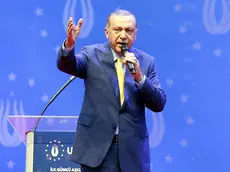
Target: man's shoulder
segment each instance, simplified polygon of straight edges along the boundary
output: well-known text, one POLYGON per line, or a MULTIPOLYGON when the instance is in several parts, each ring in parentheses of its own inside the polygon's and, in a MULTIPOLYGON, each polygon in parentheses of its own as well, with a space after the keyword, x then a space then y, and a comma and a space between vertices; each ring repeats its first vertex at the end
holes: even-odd
POLYGON ((107 43, 99 43, 95 44, 90 44, 83 47, 90 51, 93 51, 97 49, 102 50, 106 48, 107 43))
POLYGON ((133 50, 134 54, 144 59, 154 60, 155 59, 153 55, 151 55, 148 53, 144 51, 134 47, 133 50))

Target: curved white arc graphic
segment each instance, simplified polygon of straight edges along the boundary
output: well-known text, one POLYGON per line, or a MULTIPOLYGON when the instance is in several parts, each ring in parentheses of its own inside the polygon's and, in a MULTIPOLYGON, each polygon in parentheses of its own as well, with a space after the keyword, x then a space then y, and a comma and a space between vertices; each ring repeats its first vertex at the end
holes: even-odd
MULTIPOLYGON (((71 0, 73 1, 71 6, 68 7, 72 9, 68 10, 70 11, 69 15, 70 13, 70 16, 72 16, 74 22, 75 20, 75 13, 76 9, 75 11, 77 4, 77 0, 71 0)), ((68 12, 67 13, 68 15, 68 12)), ((77 23, 76 22, 76 24, 77 24, 77 23)))
POLYGON ((162 113, 153 113, 152 111, 152 120, 153 124, 151 125, 153 125, 152 129, 150 133, 150 147, 153 148, 159 145, 161 142, 163 138, 165 128, 164 127, 164 119, 162 113))
POLYGON ((204 24, 208 32, 212 34, 226 34, 230 29, 230 1, 222 0, 222 15, 221 19, 219 23, 217 23, 215 13, 215 8, 216 0, 205 0, 205 3, 203 7, 203 18, 204 24))
POLYGON ((94 18, 93 8, 91 2, 91 0, 85 0, 81 0, 82 7, 83 19, 85 23, 85 26, 83 23, 82 28, 83 32, 81 31, 79 36, 80 38, 84 38, 87 37, 91 30, 92 30, 94 18), (84 2, 86 1, 86 3, 84 2), (87 8, 88 6, 88 10, 87 8))
POLYGON ((2 100, 1 99, 0 108, 0 143, 3 143, 3 137, 4 139, 2 132, 3 134, 2 129, 2 124, 1 126, 2 122, 3 112, 4 111, 3 107, 4 109, 4 104, 2 100))
MULTIPOLYGON (((8 116, 10 112, 10 103, 7 99, 6 107, 5 108, 5 112, 3 115, 4 109, 4 104, 2 100, 1 103, 1 110, 0 114, 2 118, 1 117, 0 124, 1 125, 0 127, 1 131, 0 136, 1 143, 3 146, 10 147, 15 147, 21 144, 22 142, 22 141, 16 131, 15 133, 15 130, 11 136, 9 131, 8 124, 8 116)), ((17 107, 17 103, 15 100, 14 102, 14 112, 17 116, 18 115, 17 108, 15 108, 16 105, 17 107)))
POLYGON ((66 3, 63 13, 63 25, 66 33, 67 31, 67 27, 68 21, 70 16, 68 16, 68 8, 71 4, 70 5, 71 0, 67 0, 66 3))
MULTIPOLYGON (((25 119, 24 119, 20 121, 21 128, 21 132, 24 132, 20 134, 22 135, 20 136, 23 136, 22 140, 24 140, 26 136, 26 134, 24 133, 26 130, 27 125, 26 127, 27 124, 25 119)), ((19 106, 20 115, 22 116, 26 115, 25 114, 23 106, 23 102, 21 100, 19 106)))
MULTIPOLYGON (((93 9, 91 2, 91 0, 81 0, 82 17, 84 21, 79 35, 78 38, 86 38, 89 34, 92 29, 94 20, 94 16, 93 9)), ((75 22, 76 25, 78 21, 79 20, 75 20, 75 16, 77 0, 71 0, 67 0, 64 10, 63 15, 63 23, 65 31, 66 33, 68 21, 70 16, 72 16, 74 22, 75 22), (72 3, 70 2, 72 1, 72 3)))
POLYGON ((5 128, 9 126, 7 126, 7 122, 8 122, 6 117, 8 116, 10 107, 9 101, 7 101, 5 109, 5 113, 3 112, 4 113, 2 117, 1 126, 1 141, 3 142, 1 142, 3 146, 8 146, 8 142, 7 138, 8 140, 7 136, 9 135, 8 132, 8 128, 5 128))
MULTIPOLYGON (((13 147, 13 146, 15 147, 21 144, 22 141, 19 136, 17 132, 15 130, 12 135, 12 136, 10 135, 8 125, 9 124, 8 121, 8 117, 10 108, 10 104, 8 100, 7 101, 7 112, 5 114, 3 124, 3 130, 4 128, 3 132, 6 142, 7 140, 7 145, 5 146, 13 147)), ((14 115, 18 115, 17 106, 17 102, 15 99, 13 108, 14 112, 14 115)), ((18 124, 21 128, 22 127, 19 120, 15 120, 17 121, 17 126, 18 124)))
MULTIPOLYGON (((26 136, 25 133, 22 132, 26 131, 25 126, 26 128, 26 121, 23 119, 19 120, 18 118, 16 121, 16 125, 21 127, 16 127, 21 129, 20 130, 16 132, 20 137, 23 137, 19 139, 21 140, 21 141, 25 139, 26 136)), ((19 115, 23 116, 24 114, 23 104, 22 101, 20 101, 19 106, 19 110, 20 114, 18 113, 17 106, 17 102, 15 99, 13 108, 14 114, 14 115, 18 116, 19 115)), ((18 140, 16 140, 16 143, 18 143, 18 140)))
POLYGON ((73 0, 73 3, 72 5, 71 2, 72 0, 67 0, 66 3, 63 13, 63 23, 65 31, 66 33, 67 29, 67 26, 70 15, 73 19, 74 21, 75 16, 71 16, 70 14, 74 14, 75 9, 76 5, 76 0, 73 0))

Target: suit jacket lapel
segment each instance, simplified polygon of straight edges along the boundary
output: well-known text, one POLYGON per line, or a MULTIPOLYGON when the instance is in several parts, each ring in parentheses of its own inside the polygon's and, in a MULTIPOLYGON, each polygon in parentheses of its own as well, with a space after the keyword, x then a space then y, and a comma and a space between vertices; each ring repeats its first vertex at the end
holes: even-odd
POLYGON ((97 57, 99 62, 104 70, 104 71, 108 78, 110 84, 113 90, 116 97, 117 97, 117 100, 119 103, 120 106, 120 102, 119 89, 117 75, 113 57, 112 52, 108 43, 106 43, 103 48, 99 49, 98 49, 97 53, 97 57))

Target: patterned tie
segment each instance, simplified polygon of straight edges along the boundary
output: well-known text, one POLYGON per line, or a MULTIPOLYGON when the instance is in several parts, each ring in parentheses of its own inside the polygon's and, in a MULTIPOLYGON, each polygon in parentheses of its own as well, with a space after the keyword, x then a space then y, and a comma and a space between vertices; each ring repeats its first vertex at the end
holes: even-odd
POLYGON ((121 105, 123 104, 124 100, 124 74, 125 74, 122 67, 123 62, 122 64, 122 59, 120 56, 117 60, 117 64, 116 68, 118 79, 119 87, 120 95, 120 99, 121 105))

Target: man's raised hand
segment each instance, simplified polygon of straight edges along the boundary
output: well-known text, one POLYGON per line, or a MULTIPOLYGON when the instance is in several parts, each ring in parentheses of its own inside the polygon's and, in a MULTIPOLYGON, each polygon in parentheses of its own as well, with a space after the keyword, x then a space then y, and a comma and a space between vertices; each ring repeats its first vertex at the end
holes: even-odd
POLYGON ((77 25, 75 27, 73 20, 71 16, 68 22, 67 31, 67 38, 66 45, 65 43, 66 48, 72 47, 75 43, 75 41, 77 38, 79 34, 83 23, 83 19, 81 17, 78 21, 77 25))

